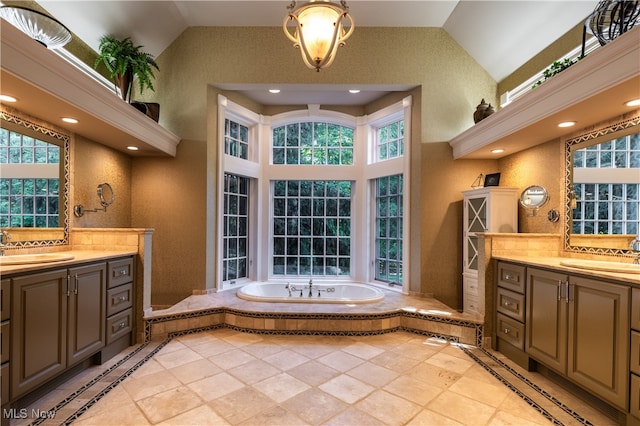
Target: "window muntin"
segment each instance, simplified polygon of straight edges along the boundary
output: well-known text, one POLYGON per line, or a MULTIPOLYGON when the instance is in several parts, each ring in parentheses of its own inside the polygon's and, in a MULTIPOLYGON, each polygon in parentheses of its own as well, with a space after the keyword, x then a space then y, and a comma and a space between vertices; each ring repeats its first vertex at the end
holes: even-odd
POLYGON ((403 235, 403 174, 388 176, 375 179, 375 279, 393 285, 402 285, 403 235))
POLYGON ((574 188, 577 202, 576 207, 573 211, 572 232, 578 234, 628 234, 637 235, 640 231, 639 213, 640 209, 640 184, 617 183, 613 184, 603 183, 594 184, 586 183, 575 183, 574 188))
POLYGON ((50 168, 50 164, 60 166, 60 146, 6 129, 0 129, 0 164, 8 165, 3 173, 4 177, 0 178, 0 227, 60 227, 59 220, 60 181, 58 175, 59 167, 50 168), (31 165, 31 177, 6 176, 10 166, 15 167, 24 164, 31 165))
POLYGON ((224 148, 224 153, 228 155, 244 159, 248 159, 249 151, 249 131, 248 127, 227 118, 225 121, 225 132, 224 137, 225 141, 224 148))
POLYGON ((616 139, 587 147, 574 152, 574 168, 640 168, 640 133, 636 133, 616 139))
POLYGON ((351 209, 352 181, 316 180, 277 180, 272 182, 273 186, 272 217, 273 217, 272 240, 273 253, 272 262, 273 275, 280 276, 349 276, 351 272, 350 256, 351 252, 351 209))
POLYGON ((399 120, 381 127, 377 129, 377 138, 376 157, 378 161, 382 161, 404 156, 404 120, 399 120))
POLYGON ((249 216, 249 178, 227 173, 224 175, 223 239, 223 281, 231 281, 248 277, 248 270, 249 216))
POLYGON ((621 235, 630 234, 637 235, 640 230, 640 186, 637 182, 637 171, 640 167, 640 133, 635 133, 589 146, 573 152, 574 182, 573 188, 576 196, 576 206, 572 215, 572 234, 606 234, 621 235))
POLYGON ((324 122, 298 122, 276 127, 272 131, 273 140, 272 155, 272 163, 278 165, 284 164, 291 165, 353 165, 354 157, 354 130, 348 127, 324 122))

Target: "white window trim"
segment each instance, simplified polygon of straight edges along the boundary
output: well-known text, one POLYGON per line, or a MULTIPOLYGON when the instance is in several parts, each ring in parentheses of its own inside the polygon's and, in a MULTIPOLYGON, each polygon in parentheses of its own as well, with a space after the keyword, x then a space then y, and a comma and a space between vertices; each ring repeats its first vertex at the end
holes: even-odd
MULTIPOLYGON (((308 109, 288 112, 271 116, 259 115, 219 95, 218 104, 218 206, 222 206, 223 196, 224 173, 232 173, 252 178, 250 185, 250 244, 248 266, 250 279, 257 281, 275 281, 270 260, 272 256, 272 212, 270 206, 272 180, 299 180, 303 174, 304 180, 327 179, 326 167, 332 168, 330 180, 351 180, 355 182, 352 189, 352 217, 367 219, 352 222, 351 248, 352 258, 352 268, 350 280, 389 287, 387 283, 374 282, 374 248, 372 211, 374 178, 403 173, 403 287, 393 289, 408 294, 410 279, 410 234, 409 230, 411 141, 410 137, 412 96, 366 116, 356 117, 339 112, 320 109, 320 105, 308 105, 308 109), (354 128, 355 135, 353 159, 353 165, 345 166, 334 165, 324 167, 310 166, 272 165, 272 128, 300 121, 316 121, 329 122, 354 128), (400 120, 404 119, 404 156, 373 163, 371 154, 376 150, 372 140, 375 128, 400 120), (224 119, 230 119, 249 127, 249 161, 224 154, 224 119)), ((222 238, 218 238, 216 261, 216 289, 221 290, 229 287, 222 284, 222 238)), ((218 235, 222 236, 223 215, 220 208, 217 224, 218 235)), ((344 277, 326 277, 333 280, 344 277)))

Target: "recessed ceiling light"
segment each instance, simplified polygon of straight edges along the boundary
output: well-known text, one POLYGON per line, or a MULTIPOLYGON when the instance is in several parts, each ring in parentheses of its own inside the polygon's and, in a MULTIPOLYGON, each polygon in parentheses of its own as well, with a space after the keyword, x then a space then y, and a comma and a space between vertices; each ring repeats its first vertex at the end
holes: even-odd
POLYGON ((127 149, 133 151, 137 151, 139 148, 136 146, 127 146, 127 149))
POLYGON ((640 99, 634 99, 625 103, 625 105, 631 107, 640 106, 640 99))
POLYGON ((565 121, 567 122, 562 122, 558 124, 558 127, 562 128, 571 127, 575 125, 577 123, 574 121, 565 121))
POLYGON ((359 89, 351 89, 350 88, 349 93, 355 94, 360 93, 361 90, 359 89))
POLYGON ((17 102, 17 99, 14 97, 7 95, 0 95, 0 100, 5 102, 9 102, 12 103, 17 102))
POLYGON ((273 94, 277 94, 280 93, 281 90, 279 89, 269 89, 269 92, 273 94))
POLYGON ((64 122, 72 124, 77 124, 78 122, 78 120, 74 118, 68 117, 63 117, 62 120, 64 122))
POLYGON ((496 149, 494 149, 490 152, 496 154, 503 153, 504 151, 504 149, 500 148, 496 149))

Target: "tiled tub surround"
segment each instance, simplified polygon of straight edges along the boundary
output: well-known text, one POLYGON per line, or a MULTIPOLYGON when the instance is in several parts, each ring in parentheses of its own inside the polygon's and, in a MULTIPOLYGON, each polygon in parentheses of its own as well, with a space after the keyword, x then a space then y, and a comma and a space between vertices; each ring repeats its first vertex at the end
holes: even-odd
POLYGON ((256 302, 240 299, 234 291, 230 290, 212 294, 191 296, 168 309, 156 311, 145 317, 145 341, 163 340, 175 333, 193 330, 203 330, 223 326, 237 330, 265 334, 366 335, 378 334, 401 330, 410 331, 466 344, 475 345, 482 341, 483 317, 460 313, 433 299, 420 298, 387 291, 383 300, 375 303, 361 304, 309 304, 256 302))

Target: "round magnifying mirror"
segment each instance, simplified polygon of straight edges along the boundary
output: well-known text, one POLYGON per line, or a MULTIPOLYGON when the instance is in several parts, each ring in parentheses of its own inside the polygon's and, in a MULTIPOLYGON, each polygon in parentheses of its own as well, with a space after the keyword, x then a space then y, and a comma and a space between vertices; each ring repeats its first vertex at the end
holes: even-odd
POLYGON ((536 209, 541 207, 547 202, 549 198, 547 190, 543 187, 538 185, 531 185, 524 190, 521 194, 520 199, 520 203, 524 208, 531 209, 536 209))
POLYGON ((103 183, 98 185, 97 192, 100 202, 101 206, 105 208, 111 205, 114 201, 115 195, 111 186, 107 183, 103 183))

